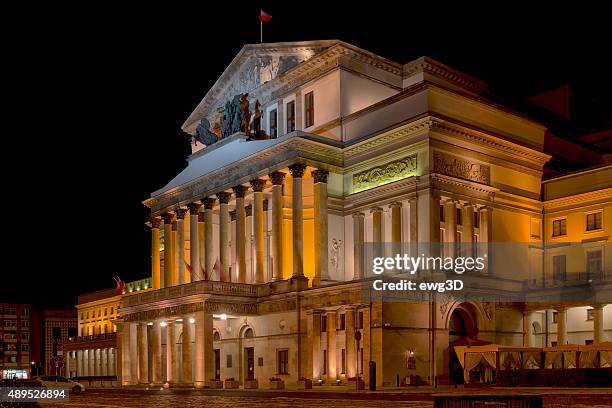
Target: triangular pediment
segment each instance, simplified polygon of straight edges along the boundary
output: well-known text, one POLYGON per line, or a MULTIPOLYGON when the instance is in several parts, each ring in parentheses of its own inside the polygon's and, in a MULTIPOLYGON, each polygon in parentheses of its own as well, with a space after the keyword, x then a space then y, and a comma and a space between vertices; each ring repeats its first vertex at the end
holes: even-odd
POLYGON ((313 41, 255 44, 249 44, 244 46, 182 126, 183 131, 193 134, 199 122, 204 116, 212 122, 227 101, 232 99, 236 95, 252 92, 264 84, 273 80, 285 72, 339 42, 338 40, 326 40, 322 41, 313 41))

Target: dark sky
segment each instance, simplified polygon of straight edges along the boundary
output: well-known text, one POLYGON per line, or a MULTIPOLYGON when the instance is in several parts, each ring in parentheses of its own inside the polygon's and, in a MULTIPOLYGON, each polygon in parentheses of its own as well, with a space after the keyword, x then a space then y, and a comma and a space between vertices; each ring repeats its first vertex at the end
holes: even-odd
MULTIPOLYGON (((182 170, 189 147, 179 127, 243 45, 259 41, 258 15, 260 4, 274 19, 264 27, 264 42, 339 38, 402 63, 425 54, 482 79, 504 95, 519 99, 571 81, 586 96, 582 111, 601 110, 610 88, 609 73, 610 31, 603 20, 608 13, 594 8, 536 11, 530 8, 514 9, 516 3, 495 3, 495 8, 470 9, 464 1, 447 6, 437 2, 417 6, 414 1, 404 8, 389 2, 372 2, 367 8, 356 2, 250 2, 228 1, 211 8, 208 1, 198 7, 140 4, 139 10, 104 2, 85 10, 78 7, 22 10, 17 26, 5 39, 4 77, 10 109, 3 116, 14 125, 3 136, 8 142, 3 150, 5 179, 4 242, 11 242, 5 248, 0 284, 0 298, 45 307, 73 306, 79 293, 112 286, 115 274, 128 281, 148 275, 149 237, 144 223, 148 213, 140 202, 182 170)), ((12 14, 3 13, 3 20, 12 20, 12 14)))

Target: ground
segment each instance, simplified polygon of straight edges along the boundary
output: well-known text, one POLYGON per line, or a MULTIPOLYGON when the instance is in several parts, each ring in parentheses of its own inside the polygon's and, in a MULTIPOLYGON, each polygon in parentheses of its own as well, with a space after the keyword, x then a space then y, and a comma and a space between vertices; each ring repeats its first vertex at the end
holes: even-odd
POLYGON ((315 407, 354 408, 379 408, 391 406, 395 408, 433 407, 433 395, 471 395, 484 393, 491 395, 519 394, 524 395, 544 395, 544 407, 603 407, 612 406, 612 389, 488 389, 484 390, 444 388, 435 390, 430 388, 408 389, 391 389, 376 393, 351 391, 339 392, 332 389, 326 389, 306 391, 279 391, 259 390, 251 391, 174 389, 170 390, 120 389, 90 389, 80 395, 72 395, 69 402, 40 404, 44 408, 85 407, 100 408, 117 408, 122 407, 137 408, 179 408, 202 407, 213 408, 268 407, 306 408, 315 407))

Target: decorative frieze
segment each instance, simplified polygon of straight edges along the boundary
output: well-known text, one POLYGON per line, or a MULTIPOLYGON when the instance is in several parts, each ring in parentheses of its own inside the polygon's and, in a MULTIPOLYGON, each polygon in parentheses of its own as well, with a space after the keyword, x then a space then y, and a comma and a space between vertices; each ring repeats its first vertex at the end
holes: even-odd
POLYGON ((355 193, 373 188, 417 175, 417 155, 413 155, 408 157, 379 166, 354 174, 352 180, 352 193, 355 193))
POLYGON ((433 161, 433 171, 439 173, 467 180, 489 185, 490 183, 490 166, 474 162, 437 151, 435 151, 433 161))

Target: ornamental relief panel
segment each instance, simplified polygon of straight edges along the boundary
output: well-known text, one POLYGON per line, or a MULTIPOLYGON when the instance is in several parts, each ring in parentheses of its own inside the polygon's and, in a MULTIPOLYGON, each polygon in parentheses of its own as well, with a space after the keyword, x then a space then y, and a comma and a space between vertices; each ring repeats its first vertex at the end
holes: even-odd
POLYGON ((354 174, 352 180, 352 193, 355 193, 373 188, 417 175, 417 154, 379 166, 354 174))
POLYGON ((490 185, 490 166, 473 162, 454 156, 437 151, 435 151, 433 161, 433 171, 439 173, 467 180, 490 185))

